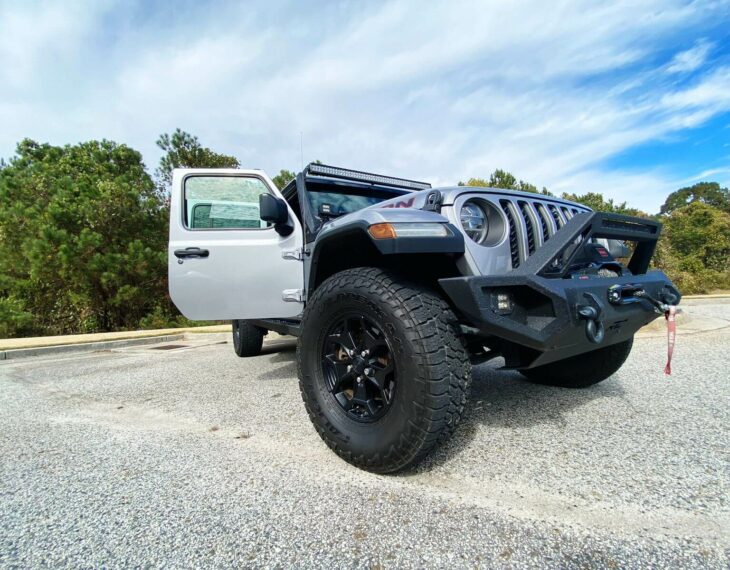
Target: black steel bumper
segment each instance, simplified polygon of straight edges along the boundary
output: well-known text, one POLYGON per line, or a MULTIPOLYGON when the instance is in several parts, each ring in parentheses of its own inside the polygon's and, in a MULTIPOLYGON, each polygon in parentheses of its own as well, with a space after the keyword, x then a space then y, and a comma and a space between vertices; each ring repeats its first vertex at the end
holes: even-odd
POLYGON ((636 218, 598 213, 577 214, 517 270, 501 276, 479 276, 442 279, 439 283, 452 303, 477 336, 483 337, 486 345, 499 350, 505 356, 507 368, 530 368, 593 350, 628 339, 641 327, 662 315, 661 305, 677 304, 682 296, 662 271, 646 272, 661 226, 657 223, 636 218), (627 266, 632 269, 619 277, 588 277, 574 278, 569 275, 572 257, 578 249, 574 245, 594 237, 636 241, 634 253, 627 266), (500 299, 509 299, 509 307, 500 306, 500 299))

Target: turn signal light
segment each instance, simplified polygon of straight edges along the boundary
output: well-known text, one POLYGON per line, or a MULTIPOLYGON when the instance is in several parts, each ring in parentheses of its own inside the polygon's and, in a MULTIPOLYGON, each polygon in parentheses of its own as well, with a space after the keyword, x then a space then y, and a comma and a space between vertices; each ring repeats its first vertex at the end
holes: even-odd
POLYGON ((397 237, 395 229, 390 223, 379 223, 370 226, 368 231, 373 238, 378 239, 393 239, 397 237))
POLYGON ((446 224, 442 223, 426 222, 399 222, 391 223, 386 222, 370 225, 369 232, 372 237, 376 239, 411 238, 418 238, 447 237, 452 235, 446 224))

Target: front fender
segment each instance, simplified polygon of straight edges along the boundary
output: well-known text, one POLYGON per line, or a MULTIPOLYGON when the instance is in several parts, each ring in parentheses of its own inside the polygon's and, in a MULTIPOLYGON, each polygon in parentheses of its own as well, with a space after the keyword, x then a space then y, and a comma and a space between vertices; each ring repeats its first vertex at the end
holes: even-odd
POLYGON ((337 271, 351 267, 376 265, 386 256, 427 254, 455 256, 463 255, 465 248, 463 234, 443 216, 434 212, 406 209, 382 208, 384 209, 365 209, 332 221, 324 225, 309 249, 309 262, 307 269, 308 295, 313 291, 316 285, 329 275, 337 271), (367 230, 371 225, 386 222, 397 223, 424 222, 442 223, 448 226, 451 235, 443 237, 404 237, 389 239, 374 239, 367 230))
POLYGON ((356 234, 364 234, 372 245, 383 255, 411 253, 445 253, 464 254, 464 239, 462 233, 441 214, 434 212, 408 208, 386 208, 371 208, 360 210, 329 222, 323 226, 314 243, 313 254, 322 245, 333 239, 340 240, 356 234), (388 222, 395 223, 443 223, 449 228, 451 235, 443 237, 405 237, 389 239, 375 239, 369 234, 368 229, 371 225, 388 222))

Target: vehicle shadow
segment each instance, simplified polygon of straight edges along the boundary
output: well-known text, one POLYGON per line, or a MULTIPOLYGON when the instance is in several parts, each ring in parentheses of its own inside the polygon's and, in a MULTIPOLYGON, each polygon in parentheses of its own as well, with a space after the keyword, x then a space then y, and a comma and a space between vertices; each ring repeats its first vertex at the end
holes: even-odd
POLYGON ((281 357, 280 361, 292 360, 295 359, 295 354, 297 343, 296 339, 290 338, 280 339, 265 343, 260 352, 261 355, 280 355, 281 357))
POLYGON ((283 378, 291 378, 296 380, 297 375, 296 364, 296 339, 282 339, 266 343, 262 348, 261 353, 257 358, 265 358, 268 363, 275 367, 259 375, 259 378, 267 380, 279 380, 283 378))
POLYGON ((446 463, 466 450, 481 428, 505 428, 518 430, 540 425, 551 425, 560 428, 568 426, 566 416, 574 410, 598 399, 624 397, 624 391, 620 382, 610 380, 586 389, 567 389, 529 383, 519 372, 499 369, 503 361, 499 359, 493 362, 474 367, 471 394, 460 424, 451 438, 411 472, 411 474, 430 470, 446 463))
MULTIPOLYGON (((465 451, 480 429, 491 428, 524 429, 540 425, 550 425, 562 428, 568 425, 566 418, 572 411, 598 399, 624 397, 624 391, 620 382, 610 379, 595 386, 583 389, 569 389, 539 385, 528 382, 519 372, 499 369, 503 364, 502 358, 474 367, 471 393, 459 426, 450 439, 412 470, 407 470, 403 475, 414 474, 430 470, 446 463, 465 451)), ((264 373, 259 377, 270 380, 286 378, 296 379, 296 339, 283 339, 267 343, 262 350, 262 355, 272 364, 283 364, 264 373)))

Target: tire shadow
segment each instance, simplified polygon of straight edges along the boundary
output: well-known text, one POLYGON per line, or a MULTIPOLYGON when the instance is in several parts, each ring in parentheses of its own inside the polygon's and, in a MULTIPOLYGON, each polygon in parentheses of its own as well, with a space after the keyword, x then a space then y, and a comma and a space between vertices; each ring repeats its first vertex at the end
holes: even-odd
POLYGON ((492 362, 474 367, 471 394, 460 423, 451 438, 409 473, 425 472, 447 463, 466 450, 481 428, 505 428, 519 430, 541 425, 549 425, 564 428, 569 425, 565 417, 576 409, 596 400, 607 398, 623 398, 624 391, 620 382, 609 379, 592 387, 581 389, 558 388, 529 383, 519 372, 498 369, 504 362, 500 359, 492 362))
POLYGON ((257 377, 267 380, 279 380, 283 378, 292 378, 296 380, 297 375, 296 362, 296 349, 297 343, 296 339, 282 339, 267 343, 262 347, 261 354, 256 358, 263 358, 270 364, 275 367, 262 373, 257 377), (280 363, 282 366, 275 366, 280 363))

